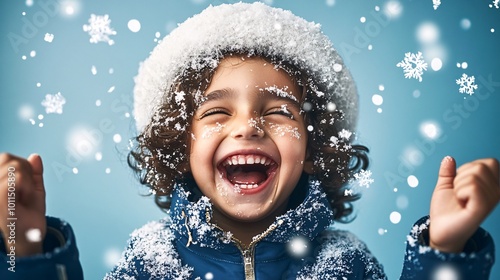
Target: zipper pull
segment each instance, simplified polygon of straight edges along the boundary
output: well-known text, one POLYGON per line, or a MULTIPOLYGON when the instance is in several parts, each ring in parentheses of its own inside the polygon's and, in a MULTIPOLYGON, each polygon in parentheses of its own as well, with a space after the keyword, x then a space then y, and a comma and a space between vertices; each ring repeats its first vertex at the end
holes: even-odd
POLYGON ((243 252, 244 267, 245 273, 245 279, 248 280, 253 280, 255 279, 254 268, 253 251, 252 249, 248 249, 243 252))

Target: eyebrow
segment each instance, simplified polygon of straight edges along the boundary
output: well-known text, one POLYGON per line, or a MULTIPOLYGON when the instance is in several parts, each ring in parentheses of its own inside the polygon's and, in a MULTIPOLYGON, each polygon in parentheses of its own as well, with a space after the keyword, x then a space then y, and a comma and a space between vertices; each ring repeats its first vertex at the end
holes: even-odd
MULTIPOLYGON (((264 98, 266 98, 277 101, 283 101, 288 103, 292 103, 293 106, 300 108, 300 104, 298 100, 295 96, 283 89, 273 86, 272 87, 260 88, 258 94, 264 98)), ((203 97, 202 105, 208 102, 234 98, 236 94, 235 90, 231 88, 222 88, 224 89, 219 89, 208 93, 207 95, 203 97)))

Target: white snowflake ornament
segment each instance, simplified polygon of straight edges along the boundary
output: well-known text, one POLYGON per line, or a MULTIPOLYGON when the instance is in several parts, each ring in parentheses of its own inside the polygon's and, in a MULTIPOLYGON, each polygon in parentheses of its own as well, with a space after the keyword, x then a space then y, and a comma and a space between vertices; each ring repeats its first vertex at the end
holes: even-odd
POLYGON ((460 86, 459 91, 461 93, 465 93, 470 95, 474 94, 474 92, 478 87, 477 83, 476 85, 475 82, 475 78, 474 76, 470 76, 470 77, 466 74, 464 72, 460 78, 456 80, 456 84, 460 86))
POLYGON ((370 186, 374 181, 375 180, 371 178, 372 174, 373 173, 369 170, 361 170, 361 171, 353 175, 357 183, 360 187, 364 187, 369 188, 370 186))
POLYGON ((53 113, 62 114, 63 112, 63 106, 66 102, 65 98, 62 96, 60 92, 57 92, 59 93, 53 95, 49 94, 46 95, 44 100, 41 103, 42 106, 44 106, 47 114, 53 113))
POLYGON ((427 71, 427 64, 424 60, 421 51, 416 54, 410 52, 406 52, 403 60, 395 66, 403 68, 404 74, 407 79, 413 78, 418 79, 420 83, 422 80, 423 71, 427 71))
POLYGON ((110 26, 111 20, 109 19, 109 15, 105 14, 104 16, 94 15, 96 14, 92 14, 88 21, 90 23, 87 25, 83 25, 83 31, 87 32, 91 37, 89 40, 92 43, 105 42, 112 46, 114 43, 113 39, 112 41, 109 36, 118 34, 110 26))
POLYGON ((433 6, 434 10, 437 10, 440 5, 441 5, 441 1, 439 0, 433 0, 433 6))

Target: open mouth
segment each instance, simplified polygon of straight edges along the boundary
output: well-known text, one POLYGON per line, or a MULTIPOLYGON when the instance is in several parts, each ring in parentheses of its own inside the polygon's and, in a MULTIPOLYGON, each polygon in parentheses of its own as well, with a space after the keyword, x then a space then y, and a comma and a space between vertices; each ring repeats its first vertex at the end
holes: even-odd
POLYGON ((255 190, 261 186, 264 186, 265 184, 275 171, 278 165, 275 161, 263 155, 253 155, 237 155, 229 156, 220 163, 218 169, 221 173, 233 186, 242 190, 255 190))

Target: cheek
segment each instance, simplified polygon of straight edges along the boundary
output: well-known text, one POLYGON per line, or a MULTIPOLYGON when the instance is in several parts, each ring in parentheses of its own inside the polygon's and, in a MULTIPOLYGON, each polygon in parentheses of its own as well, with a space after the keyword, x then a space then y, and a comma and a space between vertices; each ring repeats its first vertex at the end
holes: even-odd
POLYGON ((296 127, 289 125, 283 125, 271 123, 269 123, 269 130, 272 135, 285 138, 289 138, 290 140, 294 140, 294 142, 298 140, 300 141, 302 137, 302 135, 298 127, 296 127))
POLYGON ((226 126, 217 122, 213 125, 206 125, 197 133, 199 134, 194 136, 197 137, 199 137, 201 139, 207 139, 211 138, 214 134, 220 134, 226 126))

